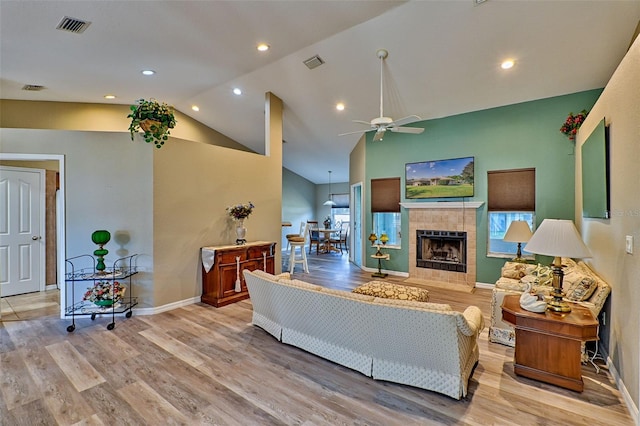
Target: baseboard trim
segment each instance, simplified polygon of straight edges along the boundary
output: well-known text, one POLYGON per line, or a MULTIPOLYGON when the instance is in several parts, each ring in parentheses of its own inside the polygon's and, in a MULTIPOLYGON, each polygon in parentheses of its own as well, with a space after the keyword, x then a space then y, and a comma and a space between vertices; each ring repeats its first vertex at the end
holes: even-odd
POLYGON ((615 382, 621 394, 630 414, 632 417, 635 424, 640 424, 638 423, 639 417, 639 411, 638 407, 634 404, 633 400, 626 387, 617 370, 614 365, 612 360, 606 352, 602 348, 600 349, 605 356, 607 367, 615 382))
MULTIPOLYGON (((383 273, 387 273, 389 275, 400 277, 408 278, 409 276, 410 275, 406 272, 402 272, 383 269, 381 269, 382 274, 383 273)), ((366 272, 378 272, 378 268, 372 268, 364 266, 361 266, 360 269, 366 272)))
POLYGON ((476 282, 475 285, 476 288, 487 289, 488 289, 492 290, 495 286, 494 284, 490 284, 486 283, 476 282))
POLYGON ((133 308, 134 315, 152 315, 172 310, 178 308, 201 302, 201 296, 197 296, 192 298, 191 298, 180 301, 174 302, 160 306, 156 307, 148 308, 133 308))

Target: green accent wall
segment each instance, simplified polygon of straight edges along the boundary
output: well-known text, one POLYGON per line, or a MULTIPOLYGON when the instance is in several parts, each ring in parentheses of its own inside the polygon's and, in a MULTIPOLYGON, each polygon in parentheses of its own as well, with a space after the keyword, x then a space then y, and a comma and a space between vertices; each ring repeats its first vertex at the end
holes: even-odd
MULTIPOLYGON (((370 212, 370 179, 401 176, 401 198, 403 202, 414 202, 404 197, 405 163, 446 159, 475 156, 475 195, 464 200, 486 202, 477 212, 477 282, 494 284, 506 259, 487 257, 488 220, 487 207, 487 171, 534 167, 536 171, 536 221, 539 225, 544 218, 574 219, 575 177, 575 146, 559 130, 569 113, 591 108, 601 93, 601 88, 557 97, 549 98, 421 122, 411 125, 426 128, 421 135, 412 135, 387 132, 382 142, 372 142, 373 132, 367 133, 365 156, 366 160, 365 205, 366 210, 364 231, 367 235, 372 226, 372 216, 370 212)), ((385 269, 404 273, 409 271, 408 246, 408 211, 402 208, 402 249, 389 251, 391 259, 385 263, 385 269)), ((364 261, 367 266, 373 268, 377 266, 370 257, 374 250, 368 247, 364 261)), ((441 201, 462 201, 458 197, 438 200, 441 201)), ((421 202, 438 201, 434 198, 421 202)))

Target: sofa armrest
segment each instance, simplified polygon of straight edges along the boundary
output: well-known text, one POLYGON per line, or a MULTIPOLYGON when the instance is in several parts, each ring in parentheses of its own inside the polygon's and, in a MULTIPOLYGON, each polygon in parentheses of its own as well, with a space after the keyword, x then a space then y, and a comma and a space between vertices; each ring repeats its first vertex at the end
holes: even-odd
POLYGON ((481 310, 476 306, 468 306, 462 314, 462 318, 459 317, 458 326, 459 330, 466 336, 477 336, 481 333, 484 328, 484 319, 481 310))
POLYGON ((524 292, 526 288, 526 284, 516 279, 507 278, 501 277, 495 284, 495 289, 505 290, 517 292, 524 292))

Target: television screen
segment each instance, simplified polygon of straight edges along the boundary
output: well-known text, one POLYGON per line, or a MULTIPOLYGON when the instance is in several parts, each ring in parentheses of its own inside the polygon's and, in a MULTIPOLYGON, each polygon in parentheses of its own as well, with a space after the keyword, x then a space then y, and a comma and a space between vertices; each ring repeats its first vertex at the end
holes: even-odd
POLYGON ((413 163, 407 163, 405 171, 405 195, 406 199, 442 198, 459 197, 472 197, 474 194, 474 157, 466 157, 462 158, 421 162, 413 163))

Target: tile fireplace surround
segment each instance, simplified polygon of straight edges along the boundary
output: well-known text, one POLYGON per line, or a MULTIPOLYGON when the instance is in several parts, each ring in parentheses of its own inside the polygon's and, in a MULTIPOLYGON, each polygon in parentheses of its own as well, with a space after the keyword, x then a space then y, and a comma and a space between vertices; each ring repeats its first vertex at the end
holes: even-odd
POLYGON ((476 210, 482 206, 483 202, 472 201, 468 202, 423 202, 401 203, 401 206, 409 210, 409 277, 406 282, 442 287, 460 291, 473 292, 475 288, 476 278, 476 255, 477 251, 476 242, 476 210), (423 268, 416 266, 417 247, 416 249, 416 230, 463 231, 467 233, 467 273, 423 268))

